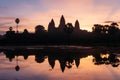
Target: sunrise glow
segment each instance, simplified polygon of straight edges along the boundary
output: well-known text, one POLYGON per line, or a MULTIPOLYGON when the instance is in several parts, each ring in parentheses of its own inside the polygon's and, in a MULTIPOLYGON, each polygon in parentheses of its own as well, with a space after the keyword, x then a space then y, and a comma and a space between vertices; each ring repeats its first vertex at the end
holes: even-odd
POLYGON ((66 23, 69 22, 73 23, 73 26, 75 22, 77 19, 80 23, 80 28, 83 29, 90 31, 92 30, 93 24, 100 23, 100 24, 104 24, 105 21, 112 21, 119 22, 120 7, 119 6, 120 0, 28 0, 0 0, 0 33, 2 34, 6 32, 11 25, 15 30, 15 27, 16 25, 14 21, 16 17, 20 18, 19 30, 22 31, 26 28, 30 32, 34 32, 34 29, 36 25, 40 24, 44 26, 46 30, 51 19, 53 18, 55 22, 56 27, 58 27, 61 15, 65 15, 64 16, 66 20, 66 23))

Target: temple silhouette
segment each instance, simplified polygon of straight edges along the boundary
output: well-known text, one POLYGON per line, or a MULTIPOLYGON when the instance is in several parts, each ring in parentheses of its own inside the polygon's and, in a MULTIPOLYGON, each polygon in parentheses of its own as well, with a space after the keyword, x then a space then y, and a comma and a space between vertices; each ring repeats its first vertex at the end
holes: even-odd
POLYGON ((75 21, 75 23, 74 27, 72 23, 66 23, 64 16, 62 15, 60 19, 60 23, 58 27, 55 26, 54 18, 53 20, 52 18, 48 25, 48 30, 45 30, 44 26, 42 25, 37 25, 35 28, 35 32, 31 33, 26 29, 25 28, 23 32, 19 32, 18 24, 20 20, 18 18, 15 20, 17 24, 16 31, 14 31, 12 27, 9 27, 9 30, 4 35, 0 37, 0 45, 87 45, 94 46, 98 45, 111 46, 120 46, 120 29, 118 27, 119 25, 115 22, 113 22, 109 25, 94 24, 94 26, 92 28, 92 32, 87 32, 89 31, 80 29, 80 25, 78 20, 75 21))
MULTIPOLYGON (((67 48, 63 49, 60 47, 57 48, 53 47, 43 47, 43 49, 36 48, 36 49, 19 48, 9 49, 0 49, 0 53, 3 53, 9 60, 11 62, 14 60, 16 60, 15 70, 18 71, 20 70, 19 60, 19 56, 23 56, 25 60, 27 60, 29 56, 35 56, 35 59, 33 59, 37 62, 35 63, 40 63, 38 64, 44 63, 45 59, 48 59, 48 65, 50 65, 51 69, 54 70, 55 64, 56 59, 59 62, 60 66, 61 73, 62 72, 64 72, 66 68, 71 69, 72 69, 73 66, 80 67, 80 60, 83 58, 85 58, 89 56, 90 55, 92 55, 93 59, 93 62, 92 60, 90 61, 94 63, 94 65, 111 65, 113 67, 118 67, 120 64, 120 60, 119 55, 115 54, 116 50, 115 49, 115 53, 113 50, 109 49, 105 49, 101 48, 97 49, 97 48, 84 49, 78 48, 79 49, 75 48, 72 47, 72 49, 69 47, 65 47, 67 48)), ((85 65, 88 66, 90 65, 85 65)), ((119 52, 118 50, 117 52, 119 52)))

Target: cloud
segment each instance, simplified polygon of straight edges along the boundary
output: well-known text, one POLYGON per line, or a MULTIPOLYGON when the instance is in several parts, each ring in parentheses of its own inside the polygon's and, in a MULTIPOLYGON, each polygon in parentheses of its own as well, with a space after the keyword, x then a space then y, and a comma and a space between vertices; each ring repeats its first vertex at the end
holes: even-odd
POLYGON ((94 1, 94 6, 95 6, 95 8, 99 11, 101 11, 101 12, 106 12, 107 16, 106 16, 106 19, 110 19, 113 18, 115 14, 118 13, 119 10, 120 10, 119 3, 120 3, 120 0, 96 0, 94 1), (100 10, 98 8, 100 8, 103 7, 103 9, 106 8, 106 10, 100 10), (107 12, 106 11, 107 11, 107 12))
POLYGON ((113 23, 115 21, 104 21, 104 23, 113 23))
MULTIPOLYGON (((105 21, 102 23, 109 24, 109 25, 114 22, 119 23, 117 24, 120 25, 120 21, 105 21)), ((120 27, 118 25, 119 29, 120 27)))
POLYGON ((83 0, 85 1, 81 0, 58 0, 60 1, 56 0, 51 0, 47 1, 49 0, 44 0, 43 3, 46 7, 47 8, 49 9, 47 10, 55 10, 62 11, 64 14, 64 12, 68 12, 68 11, 72 13, 73 12, 77 12, 78 10, 81 11, 81 10, 86 11, 87 7, 89 9, 91 7, 92 3, 93 0, 83 0))
POLYGON ((29 22, 29 19, 22 17, 0 17, 0 25, 10 24, 14 24, 15 23, 16 25, 15 20, 17 18, 19 18, 21 23, 25 23, 29 22))
POLYGON ((14 17, 0 17, 0 20, 14 20, 16 18, 14 17))
MULTIPOLYGON (((2 33, 2 30, 4 34, 6 30, 7 31, 10 26, 13 27, 14 30, 16 30, 16 25, 15 21, 16 17, 0 17, 0 29, 2 33)), ((22 31, 30 25, 29 20, 26 18, 21 18, 20 16, 19 20, 20 19, 19 27, 19 31, 22 31), (26 25, 27 24, 29 25, 26 25)))
POLYGON ((13 22, 2 22, 4 23, 0 23, 0 27, 6 25, 7 24, 8 25, 12 23, 13 22))
MULTIPOLYGON (((22 25, 23 25, 23 27, 21 26, 21 31, 22 29, 22 28, 26 28, 31 31, 34 31, 34 27, 39 24, 43 25, 47 29, 48 24, 53 17, 54 21, 55 19, 56 27, 59 25, 59 21, 62 14, 65 16, 66 22, 72 22, 74 26, 75 19, 76 20, 77 18, 80 22, 81 28, 87 29, 90 28, 91 30, 91 24, 98 23, 100 23, 104 21, 114 21, 120 21, 118 18, 119 18, 120 10, 119 6, 120 0, 34 0, 20 0, 18 1, 14 0, 10 1, 6 0, 0 3, 0 9, 1 11, 0 16, 2 16, 4 17, 0 17, 0 23, 8 22, 10 21, 11 23, 12 21, 11 26, 15 26, 16 25, 14 21, 16 18, 16 17, 20 18, 20 25, 22 25), (117 20, 116 20, 116 16, 117 16, 117 20), (88 26, 90 27, 87 27, 88 26)), ((11 24, 5 24, 8 26, 11 24)), ((108 23, 110 22, 106 22, 104 23, 108 23)))
POLYGON ((0 30, 6 31, 6 29, 7 31, 9 27, 12 26, 14 25, 12 24, 16 23, 14 21, 15 17, 0 17, 0 30))

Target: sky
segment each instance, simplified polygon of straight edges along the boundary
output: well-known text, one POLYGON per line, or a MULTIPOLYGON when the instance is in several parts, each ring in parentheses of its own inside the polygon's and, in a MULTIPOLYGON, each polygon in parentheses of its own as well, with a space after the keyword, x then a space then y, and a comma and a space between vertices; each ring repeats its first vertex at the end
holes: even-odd
POLYGON ((20 19, 19 27, 19 31, 21 31, 21 33, 24 29, 28 29, 29 32, 34 32, 35 30, 34 31, 35 26, 39 25, 43 25, 47 31, 47 29, 48 25, 52 18, 54 19, 56 27, 58 27, 61 15, 64 15, 66 22, 66 23, 71 22, 74 26, 75 21, 78 20, 80 24, 80 28, 84 30, 92 31, 92 28, 94 24, 110 24, 109 22, 113 21, 116 22, 120 22, 119 13, 120 15, 120 9, 119 4, 120 6, 120 0, 0 0, 0 34, 4 34, 8 29, 11 25, 15 31, 16 30, 16 26, 15 19, 18 18, 20 19))

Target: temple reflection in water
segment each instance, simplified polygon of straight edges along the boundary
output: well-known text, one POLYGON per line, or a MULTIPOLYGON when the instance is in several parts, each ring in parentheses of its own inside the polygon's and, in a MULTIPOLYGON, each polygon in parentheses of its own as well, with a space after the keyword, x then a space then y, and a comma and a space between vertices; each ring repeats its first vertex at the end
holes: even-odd
POLYGON ((96 65, 101 65, 103 64, 108 65, 112 65, 112 67, 118 67, 120 63, 119 53, 118 55, 118 53, 114 53, 114 52, 110 50, 112 49, 104 49, 102 48, 100 49, 88 47, 83 48, 69 47, 44 47, 40 48, 19 48, 5 49, 5 48, 0 50, 0 52, 6 55, 6 59, 7 57, 11 63, 14 58, 16 61, 16 63, 15 70, 18 71, 20 70, 19 61, 19 56, 23 56, 25 60, 27 60, 29 56, 35 56, 35 61, 38 63, 44 63, 45 59, 48 59, 48 62, 52 69, 54 69, 55 63, 55 62, 57 59, 60 65, 61 71, 64 72, 66 67, 67 68, 69 69, 73 67, 74 64, 77 68, 80 66, 80 61, 81 59, 86 57, 91 56, 93 57, 93 63, 96 65))

